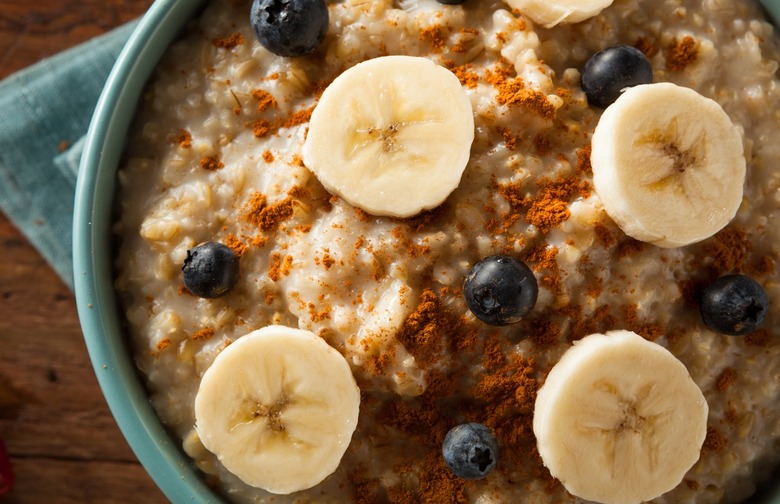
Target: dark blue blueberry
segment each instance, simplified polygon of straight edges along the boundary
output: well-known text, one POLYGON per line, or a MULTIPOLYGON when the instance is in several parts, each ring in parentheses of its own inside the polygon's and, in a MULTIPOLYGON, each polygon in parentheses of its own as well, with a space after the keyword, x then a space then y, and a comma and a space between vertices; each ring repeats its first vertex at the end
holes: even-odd
POLYGON ((439 3, 447 5, 455 5, 460 4, 465 2, 465 0, 438 0, 439 3))
POLYGON ((768 311, 768 298, 762 286, 755 280, 747 276, 735 274, 719 277, 704 289, 700 311, 704 323, 713 330, 728 335, 737 336, 744 335, 759 328, 764 321, 768 311))
POLYGON ((223 244, 215 242, 205 242, 188 251, 182 268, 185 286, 192 294, 204 298, 214 298, 221 297, 234 287, 237 282, 239 273, 239 259, 231 249, 223 244))
POLYGON ((652 67, 646 56, 639 50, 630 46, 621 45, 605 49, 595 54, 586 62, 581 77, 581 84, 590 104, 604 108, 615 102, 625 88, 643 84, 652 83, 653 77, 652 67))
POLYGON ((252 28, 259 42, 270 51, 278 55, 287 57, 302 56, 312 53, 322 42, 327 32, 329 17, 328 8, 323 0, 254 0, 250 12, 250 20, 252 28))
POLYGON ((514 257, 503 255, 495 255, 484 259, 475 264, 465 279, 464 288, 465 300, 469 308, 479 320, 491 325, 500 326, 516 323, 532 309, 536 302, 538 294, 538 286, 536 278, 526 264, 514 257))
POLYGON ((457 476, 464 479, 473 480, 483 478, 495 468, 498 456, 498 444, 496 438, 486 426, 478 423, 465 423, 452 428, 445 437, 442 447, 442 453, 446 464, 457 476))

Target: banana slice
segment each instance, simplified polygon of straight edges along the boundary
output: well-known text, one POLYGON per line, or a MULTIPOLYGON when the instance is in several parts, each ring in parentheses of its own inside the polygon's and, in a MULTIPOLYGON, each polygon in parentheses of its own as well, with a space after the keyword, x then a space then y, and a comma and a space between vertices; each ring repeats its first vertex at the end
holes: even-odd
POLYGON ((629 236, 667 248, 684 246, 710 237, 729 223, 736 213, 742 200, 746 166, 740 132, 719 104, 690 89, 670 83, 655 83, 628 88, 602 115, 593 134, 591 162, 593 169, 595 190, 603 202, 606 212, 629 236))
POLYGON ((303 161, 327 189, 370 214, 407 217, 440 205, 458 185, 470 155, 470 149, 474 136, 474 119, 470 100, 456 76, 448 70, 425 58, 408 56, 385 56, 362 62, 345 71, 326 88, 312 115, 306 140, 303 147, 303 161))
POLYGON ((536 399, 533 424, 539 453, 553 476, 560 480, 570 493, 581 498, 607 504, 633 504, 652 499, 674 488, 697 460, 706 434, 708 406, 701 391, 691 378, 685 366, 666 349, 632 332, 620 330, 585 337, 568 350, 550 372, 536 399))
POLYGON ((338 352, 313 333, 281 326, 268 326, 239 338, 220 353, 204 374, 195 399, 196 430, 204 446, 216 455, 227 469, 249 485, 278 494, 287 494, 315 486, 336 470, 348 446, 357 424, 360 400, 360 393, 347 362, 338 352))
POLYGON ((597 15, 605 8, 612 4, 614 0, 504 0, 511 7, 518 10, 529 17, 535 22, 549 28, 562 23, 577 23, 597 15))

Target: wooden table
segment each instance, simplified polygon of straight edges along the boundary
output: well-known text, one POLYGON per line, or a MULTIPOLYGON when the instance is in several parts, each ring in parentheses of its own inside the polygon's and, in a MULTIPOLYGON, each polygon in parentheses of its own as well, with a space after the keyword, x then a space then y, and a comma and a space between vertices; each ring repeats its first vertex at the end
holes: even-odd
MULTIPOLYGON (((0 212, 0 436, 11 456, 16 481, 12 491, 0 499, 4 503, 154 503, 166 501, 127 445, 105 403, 91 366, 81 332, 73 294, 15 227, 0 212)), ((0 0, 0 79, 37 61, 113 28, 142 14, 152 0, 0 0)))

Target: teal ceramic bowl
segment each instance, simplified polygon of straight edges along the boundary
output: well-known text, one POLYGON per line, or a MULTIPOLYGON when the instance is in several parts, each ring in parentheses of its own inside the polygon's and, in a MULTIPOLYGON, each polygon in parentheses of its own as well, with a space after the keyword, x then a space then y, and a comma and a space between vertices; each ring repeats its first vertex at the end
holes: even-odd
POLYGON ((77 303, 84 336, 95 372, 110 409, 130 447, 153 479, 169 500, 176 503, 217 503, 222 501, 203 481, 189 459, 159 421, 148 400, 148 396, 136 370, 123 330, 113 286, 112 260, 111 213, 115 189, 115 174, 125 143, 125 136, 131 122, 144 85, 165 50, 186 24, 202 7, 204 0, 157 0, 138 24, 115 64, 98 103, 90 126, 80 167, 76 192, 74 222, 74 272, 77 303))
MULTIPOLYGON (((81 163, 76 193, 74 223, 74 264, 76 295, 78 310, 86 343, 98 380, 111 411, 134 453, 169 500, 176 503, 217 503, 224 501, 206 485, 189 459, 159 421, 150 404, 125 339, 113 285, 112 262, 111 212, 115 189, 115 174, 124 147, 126 135, 144 85, 166 48, 204 4, 206 0, 157 0, 137 26, 111 72, 94 114, 81 163)), ((766 504, 780 504, 780 474, 776 474, 772 484, 751 502, 766 504)), ((762 0, 768 13, 780 26, 780 0, 762 0)))

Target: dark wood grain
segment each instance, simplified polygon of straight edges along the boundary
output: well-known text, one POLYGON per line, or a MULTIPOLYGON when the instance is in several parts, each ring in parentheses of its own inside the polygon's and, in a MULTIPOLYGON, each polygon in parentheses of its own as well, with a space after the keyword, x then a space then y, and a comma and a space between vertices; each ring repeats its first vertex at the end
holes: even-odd
MULTIPOLYGON (((92 369, 79 325, 73 294, 12 224, 0 212, 0 435, 11 457, 16 481, 12 491, 0 499, 4 503, 153 503, 166 501, 127 445, 107 407, 92 369)), ((58 52, 109 30, 139 16, 149 7, 151 0, 0 0, 0 79, 58 52)))

